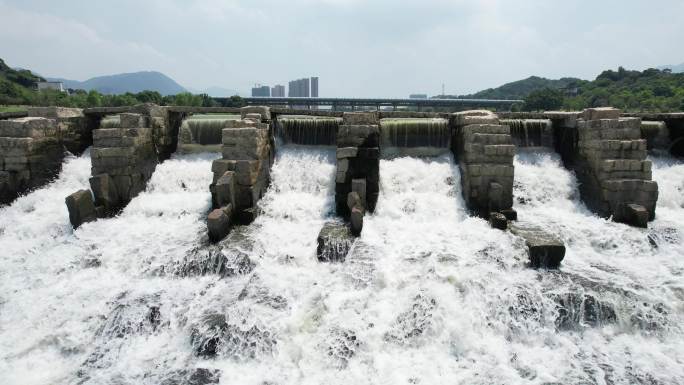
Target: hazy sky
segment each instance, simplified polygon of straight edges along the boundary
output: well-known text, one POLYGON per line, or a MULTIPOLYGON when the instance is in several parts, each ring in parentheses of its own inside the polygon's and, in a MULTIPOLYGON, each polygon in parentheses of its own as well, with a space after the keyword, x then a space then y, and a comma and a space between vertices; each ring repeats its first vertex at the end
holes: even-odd
POLYGON ((124 0, 110 1, 0 0, 0 56, 11 66, 33 69, 44 76, 82 80, 98 75, 154 69, 170 76, 184 86, 200 89, 216 85, 245 92, 255 83, 274 84, 305 76, 320 76, 320 96, 406 97, 411 93, 439 94, 444 82, 447 93, 464 94, 533 75, 555 78, 566 76, 594 78, 601 70, 621 66, 636 69, 684 62, 684 0, 517 0, 184 0, 124 0))

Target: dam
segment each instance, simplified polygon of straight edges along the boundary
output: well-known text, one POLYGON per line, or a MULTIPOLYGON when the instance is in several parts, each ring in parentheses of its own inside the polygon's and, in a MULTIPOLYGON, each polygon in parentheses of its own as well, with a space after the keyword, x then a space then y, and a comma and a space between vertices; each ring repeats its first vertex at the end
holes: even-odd
POLYGON ((34 108, 24 117, 0 120, 0 245, 0 345, 5 365, 13 365, 11 382, 40 383, 245 384, 454 383, 596 383, 675 384, 684 382, 684 281, 684 114, 626 114, 610 107, 571 112, 518 113, 477 110, 448 113, 392 111, 348 112, 253 106, 241 108, 165 107, 149 105, 90 109, 34 108))

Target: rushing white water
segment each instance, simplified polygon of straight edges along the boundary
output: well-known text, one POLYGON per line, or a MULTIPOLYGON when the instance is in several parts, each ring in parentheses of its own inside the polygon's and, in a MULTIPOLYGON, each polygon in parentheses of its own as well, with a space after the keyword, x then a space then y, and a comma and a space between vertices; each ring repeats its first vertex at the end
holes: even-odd
POLYGON ((7 384, 169 384, 182 379, 183 371, 198 368, 220 371, 221 384, 422 384, 459 383, 464 384, 519 383, 674 384, 684 382, 684 336, 681 329, 684 295, 684 250, 683 165, 656 159, 653 177, 661 183, 658 217, 649 230, 635 229, 594 217, 580 203, 574 178, 553 155, 521 155, 516 158, 516 208, 521 219, 532 221, 564 238, 569 250, 559 272, 529 270, 522 241, 466 214, 461 196, 458 170, 449 156, 433 159, 399 158, 380 162, 381 191, 375 215, 366 216, 363 233, 344 263, 319 263, 316 259, 316 235, 326 220, 333 218, 335 150, 286 146, 280 149, 271 173, 272 184, 260 203, 262 213, 253 224, 236 229, 216 248, 207 244, 203 219, 210 206, 211 156, 176 157, 158 166, 148 186, 118 217, 85 224, 75 232, 70 228, 63 197, 88 185, 90 163, 87 157, 68 159, 58 180, 0 210, 0 373, 7 384), (223 260, 222 269, 198 269, 204 262, 223 260))

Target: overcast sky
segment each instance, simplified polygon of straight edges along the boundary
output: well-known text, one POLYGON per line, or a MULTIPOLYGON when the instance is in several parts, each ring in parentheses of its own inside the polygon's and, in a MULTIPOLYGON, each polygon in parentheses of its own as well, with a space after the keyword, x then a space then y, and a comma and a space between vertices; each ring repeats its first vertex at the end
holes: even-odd
POLYGON ((534 75, 554 78, 570 76, 592 79, 603 70, 621 65, 634 69, 684 62, 684 0, 477 0, 126 0, 108 1, 0 0, 0 56, 11 66, 31 69, 45 76, 82 80, 99 75, 146 70, 162 71, 186 87, 201 89, 214 85, 246 92, 254 83, 286 84, 289 79, 319 75, 321 96, 406 97, 411 93, 439 94, 443 82, 449 94, 465 94, 534 75))

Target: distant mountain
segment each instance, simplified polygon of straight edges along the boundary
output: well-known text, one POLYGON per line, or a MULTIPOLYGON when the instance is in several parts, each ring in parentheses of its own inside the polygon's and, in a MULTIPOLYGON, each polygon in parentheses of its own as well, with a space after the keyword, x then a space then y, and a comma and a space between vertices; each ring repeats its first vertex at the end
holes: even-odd
POLYGON ((563 78, 556 80, 534 76, 525 79, 505 84, 497 88, 491 88, 463 97, 470 98, 501 99, 523 99, 533 91, 546 88, 559 89, 567 88, 571 85, 581 81, 580 79, 574 78, 563 78))
POLYGON ((88 91, 93 89, 104 94, 122 94, 127 92, 136 93, 146 90, 156 91, 163 95, 174 95, 183 92, 187 90, 169 77, 159 72, 153 71, 142 71, 144 72, 127 73, 105 76, 95 77, 82 82, 73 80, 56 78, 47 78, 51 81, 60 81, 64 83, 65 88, 80 89, 88 91))
POLYGON ((674 73, 684 73, 684 63, 682 63, 678 65, 667 65, 659 67, 657 68, 661 70, 665 69, 669 69, 674 73))

